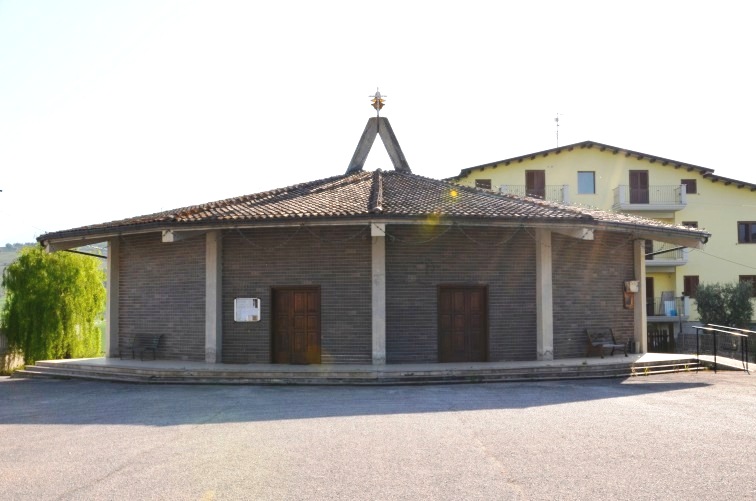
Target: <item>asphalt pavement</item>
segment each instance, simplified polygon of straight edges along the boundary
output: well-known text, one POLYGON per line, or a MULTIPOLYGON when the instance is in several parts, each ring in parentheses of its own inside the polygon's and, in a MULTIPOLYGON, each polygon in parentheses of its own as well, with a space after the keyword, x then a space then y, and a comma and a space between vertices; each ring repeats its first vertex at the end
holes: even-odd
POLYGON ((0 500, 131 499, 210 500, 217 499, 366 500, 434 499, 485 500, 687 499, 709 497, 756 500, 756 376, 733 372, 707 372, 604 380, 419 386, 335 387, 153 385, 0 378, 0 500))

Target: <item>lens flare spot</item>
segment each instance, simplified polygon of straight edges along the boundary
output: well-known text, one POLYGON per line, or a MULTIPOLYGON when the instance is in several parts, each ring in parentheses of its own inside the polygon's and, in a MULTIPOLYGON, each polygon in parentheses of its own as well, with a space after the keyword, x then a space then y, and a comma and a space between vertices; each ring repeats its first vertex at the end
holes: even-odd
POLYGON ((434 213, 428 215, 426 219, 426 223, 429 227, 433 227, 437 226, 440 222, 440 214, 434 213))

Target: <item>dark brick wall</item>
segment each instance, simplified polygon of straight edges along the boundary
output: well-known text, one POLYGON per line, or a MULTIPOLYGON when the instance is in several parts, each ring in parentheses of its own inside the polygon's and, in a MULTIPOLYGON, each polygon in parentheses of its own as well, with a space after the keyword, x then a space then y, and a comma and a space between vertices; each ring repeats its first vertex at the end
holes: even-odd
POLYGON ((271 288, 301 285, 320 286, 321 302, 322 363, 370 363, 372 358, 371 240, 369 225, 359 226, 320 228, 280 228, 223 232, 223 361, 227 363, 267 363, 271 361, 271 288), (235 297, 257 297, 261 299, 261 322, 237 323, 233 321, 233 302, 235 297))
POLYGON ((204 360, 205 326, 205 236, 173 243, 162 243, 160 233, 122 237, 120 241, 119 326, 120 331, 119 348, 123 351, 125 340, 137 335, 164 333, 156 358, 184 360, 204 360))
POLYGON ((386 246, 387 262, 387 363, 417 362, 438 362, 437 298, 439 285, 457 284, 466 285, 479 284, 488 286, 489 341, 487 358, 491 361, 518 360, 532 360, 536 358, 535 245, 533 237, 524 230, 464 227, 432 226, 406 226, 388 225, 386 246))
POLYGON ((627 342, 633 335, 634 315, 633 310, 625 309, 623 303, 624 281, 635 279, 632 244, 627 235, 596 231, 594 241, 582 241, 554 234, 552 236, 553 260, 554 354, 555 358, 585 357, 587 340, 584 328, 612 327, 618 342, 627 342))
MULTIPOLYGON (((387 268, 387 362, 392 363, 438 361, 437 299, 439 285, 486 285, 488 294, 488 361, 536 359, 535 250, 533 231, 489 228, 388 225, 386 244, 387 268)), ((271 358, 270 298, 273 287, 312 285, 321 287, 322 363, 371 363, 371 239, 368 225, 315 229, 266 229, 223 232, 223 361, 227 363, 269 363, 271 358), (233 322, 233 300, 237 297, 259 297, 262 301, 262 321, 255 323, 233 322)), ((136 334, 165 333, 157 358, 204 361, 205 261, 205 240, 203 236, 171 244, 162 243, 159 233, 122 237, 120 260, 120 343, 136 334)), ((595 241, 581 241, 553 234, 554 332, 555 358, 582 357, 585 353, 585 327, 611 326, 622 343, 633 335, 633 311, 622 308, 623 281, 634 279, 632 245, 626 236, 597 232, 595 241)))

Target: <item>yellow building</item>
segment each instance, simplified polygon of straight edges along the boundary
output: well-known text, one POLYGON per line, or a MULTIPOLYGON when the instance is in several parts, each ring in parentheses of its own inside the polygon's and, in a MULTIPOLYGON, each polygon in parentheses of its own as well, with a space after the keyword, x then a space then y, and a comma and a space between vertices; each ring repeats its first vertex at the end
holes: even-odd
POLYGON ((709 231, 712 235, 704 250, 692 250, 669 244, 646 241, 646 302, 650 333, 676 333, 698 318, 694 302, 690 299, 699 283, 724 283, 742 280, 752 281, 756 292, 756 184, 717 176, 712 169, 591 141, 586 141, 463 169, 453 180, 463 185, 505 193, 538 197, 546 200, 616 211, 679 225, 695 226, 709 231))

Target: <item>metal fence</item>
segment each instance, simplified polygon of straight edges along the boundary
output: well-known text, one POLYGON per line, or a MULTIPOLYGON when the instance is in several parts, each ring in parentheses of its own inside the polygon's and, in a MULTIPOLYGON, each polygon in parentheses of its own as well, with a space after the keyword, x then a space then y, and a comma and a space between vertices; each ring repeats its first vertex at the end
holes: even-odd
POLYGON ((717 357, 726 357, 731 359, 740 360, 745 371, 749 372, 749 335, 756 335, 756 332, 747 330, 712 324, 708 324, 705 326, 694 326, 696 341, 696 356, 707 355, 713 356, 714 362, 714 370, 717 371, 717 357))

